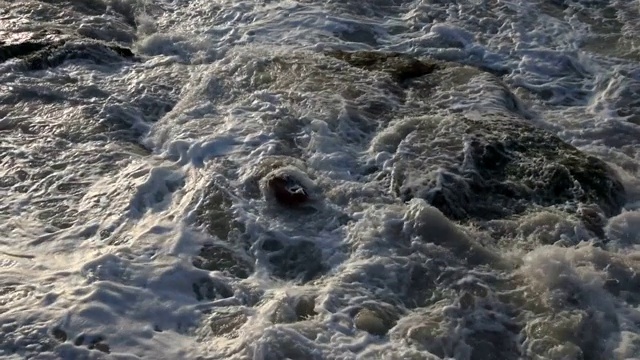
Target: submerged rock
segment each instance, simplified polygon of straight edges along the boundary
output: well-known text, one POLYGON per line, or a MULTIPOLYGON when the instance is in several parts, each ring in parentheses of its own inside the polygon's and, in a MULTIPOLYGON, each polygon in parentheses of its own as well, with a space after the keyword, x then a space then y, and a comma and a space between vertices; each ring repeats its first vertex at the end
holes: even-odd
MULTIPOLYGON (((604 161, 584 153, 563 141, 555 135, 532 124, 517 98, 499 79, 485 71, 456 64, 420 59, 405 54, 363 51, 350 52, 332 51, 325 54, 367 71, 388 73, 398 81, 413 79, 407 86, 405 104, 416 111, 410 115, 390 122, 389 127, 406 130, 392 133, 398 138, 395 144, 380 144, 384 151, 395 153, 391 184, 395 194, 405 201, 416 197, 425 199, 451 219, 459 221, 477 221, 503 218, 533 210, 538 207, 554 206, 575 213, 581 204, 594 207, 606 216, 617 214, 625 202, 625 191, 619 178, 604 161), (440 86, 442 91, 449 91, 476 96, 469 88, 483 86, 483 98, 448 101, 445 96, 437 102, 422 90, 440 86), (479 104, 484 101, 487 105, 476 107, 477 111, 468 112, 463 109, 473 102, 479 104), (435 116, 434 108, 447 109, 448 114, 435 116), (461 109, 450 109, 454 103, 461 109), (425 104, 426 99, 431 99, 432 104, 425 104)), ((596 217, 590 215, 588 227, 598 234, 596 217)))
POLYGON ((388 332, 395 324, 397 319, 389 311, 385 311, 382 309, 372 309, 365 307, 358 311, 354 317, 354 324, 357 329, 365 331, 373 335, 380 336, 385 336, 388 332))
POLYGON ((314 298, 303 295, 298 298, 286 298, 272 301, 270 305, 269 314, 269 318, 272 323, 276 324, 295 323, 293 322, 303 321, 317 314, 314 309, 315 303, 314 298))
POLYGON ((317 313, 314 308, 315 308, 315 299, 311 297, 307 296, 301 296, 298 300, 295 307, 295 312, 297 316, 297 321, 301 321, 317 315, 317 313))
MULTIPOLYGON (((217 237, 222 241, 233 242, 236 240, 233 235, 244 232, 244 227, 242 223, 235 220, 231 207, 233 203, 232 199, 226 190, 227 184, 221 184, 214 178, 204 190, 201 198, 195 203, 196 225, 203 225, 210 234, 217 237)), ((236 246, 242 248, 238 243, 236 246)))
POLYGON ((416 197, 423 198, 443 212, 449 218, 460 221, 496 219, 522 213, 536 206, 564 206, 575 211, 580 203, 597 205, 607 217, 618 213, 625 201, 625 191, 620 181, 611 169, 601 160, 585 154, 551 134, 513 116, 492 115, 482 119, 471 119, 463 116, 453 117, 435 124, 436 129, 446 127, 458 131, 445 132, 432 129, 433 124, 419 124, 416 130, 422 141, 406 145, 414 151, 397 157, 398 171, 395 175, 397 194, 406 200, 416 197), (434 155, 442 152, 441 143, 449 143, 450 157, 444 161, 438 161, 434 155))
POLYGON ((338 50, 327 52, 328 55, 344 61, 352 66, 361 68, 370 71, 380 71, 390 74, 396 81, 401 82, 414 78, 429 74, 438 69, 436 63, 418 59, 408 55, 400 53, 393 53, 370 51, 348 52, 338 50))
POLYGON ((248 277, 253 271, 253 265, 248 261, 243 259, 231 249, 218 245, 205 245, 201 250, 198 256, 193 261, 193 265, 198 268, 205 270, 226 272, 233 276, 244 279, 248 277))
POLYGON ((271 271, 274 276, 287 280, 292 280, 296 279, 305 282, 312 280, 321 274, 325 269, 322 259, 322 255, 321 251, 313 242, 304 240, 289 244, 273 239, 268 239, 262 243, 262 250, 268 252, 268 260, 271 266, 271 271))
POLYGON ((357 329, 361 330, 366 331, 373 335, 384 336, 388 332, 389 328, 385 324, 382 318, 372 311, 367 309, 363 309, 358 312, 354 319, 354 322, 357 329))
POLYGON ((222 309, 213 313, 210 319, 210 327, 212 336, 223 337, 231 339, 236 338, 240 335, 238 330, 247 322, 248 318, 242 311, 230 311, 226 309, 222 309))

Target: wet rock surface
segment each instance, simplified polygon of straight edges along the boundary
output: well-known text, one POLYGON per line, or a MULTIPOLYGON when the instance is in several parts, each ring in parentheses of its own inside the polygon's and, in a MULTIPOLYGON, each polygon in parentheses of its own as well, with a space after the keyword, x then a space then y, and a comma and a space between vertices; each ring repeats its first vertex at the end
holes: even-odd
POLYGON ((385 307, 372 305, 362 307, 355 313, 354 322, 355 327, 359 330, 365 331, 373 335, 380 336, 385 336, 393 326, 395 326, 397 319, 397 314, 385 307))
POLYGON ((297 301, 296 305, 294 310, 297 316, 297 320, 300 321, 305 320, 314 316, 318 314, 317 313, 314 308, 315 306, 315 299, 309 296, 301 296, 297 301))
POLYGON ((232 230, 232 224, 233 220, 230 208, 232 202, 220 184, 213 182, 208 184, 202 196, 202 200, 196 210, 197 218, 196 224, 200 225, 204 225, 207 231, 212 235, 217 237, 222 240, 228 240, 229 234, 232 230))
MULTIPOLYGON (((402 130, 395 150, 395 165, 392 175, 392 185, 396 195, 404 201, 417 197, 425 199, 451 219, 458 221, 479 221, 503 218, 533 210, 538 207, 556 206, 575 214, 579 204, 590 206, 606 216, 618 214, 625 201, 626 194, 620 179, 604 161, 584 153, 527 120, 515 95, 481 68, 476 76, 484 76, 489 84, 495 82, 498 110, 491 113, 469 116, 458 114, 444 118, 417 116, 405 120, 408 126, 402 126, 400 121, 392 124, 402 130)), ((369 71, 389 73, 398 81, 417 79, 407 86, 421 92, 426 83, 436 87, 439 82, 458 82, 464 86, 464 81, 449 75, 441 75, 439 70, 448 68, 453 74, 459 65, 415 58, 404 54, 365 51, 359 52, 332 51, 327 54, 349 64, 369 71)), ((585 216, 585 222, 594 232, 601 234, 596 215, 585 216)), ((429 115, 431 108, 423 107, 424 115, 429 115)))
POLYGON ((59 66, 68 61, 87 61, 94 64, 109 65, 138 60, 131 49, 136 36, 135 6, 126 1, 102 1, 98 0, 84 1, 71 0, 63 1, 16 2, 0 0, 0 9, 10 12, 17 10, 32 14, 19 23, 7 22, 0 31, 0 63, 19 58, 19 65, 27 70, 41 70, 59 66))
POLYGON ((327 52, 328 55, 344 61, 352 66, 364 69, 370 71, 380 71, 390 74, 396 81, 401 82, 414 78, 429 74, 436 70, 438 67, 435 62, 431 62, 400 53, 392 53, 368 51, 356 52, 338 51, 327 52))
POLYGON ((217 311, 212 314, 210 322, 211 335, 219 337, 232 338, 237 338, 240 334, 239 328, 243 326, 247 322, 248 318, 242 311, 217 311))
POLYGON ((368 332, 373 335, 384 336, 388 331, 388 326, 380 316, 374 312, 368 309, 364 309, 359 311, 355 317, 354 322, 357 329, 362 330, 368 332))
POLYGON ((473 120, 462 116, 454 120, 443 121, 435 126, 446 126, 459 131, 447 133, 438 132, 439 139, 432 138, 433 130, 420 124, 416 130, 423 142, 409 145, 416 155, 399 157, 398 165, 406 168, 397 173, 397 192, 405 201, 415 197, 423 198, 439 209, 449 218, 460 221, 497 219, 524 212, 536 206, 563 206, 575 212, 579 203, 596 205, 607 216, 618 214, 625 201, 625 191, 620 181, 609 166, 597 158, 585 154, 551 134, 539 129, 516 117, 491 116, 481 120, 473 120), (439 149, 437 143, 447 142, 459 144, 458 148, 445 163, 431 158, 439 149), (417 174, 411 164, 426 163, 436 171, 417 174))
POLYGON ((97 64, 111 64, 128 60, 135 60, 135 56, 130 48, 111 43, 59 33, 43 31, 39 33, 26 33, 21 36, 13 34, 12 38, 0 40, 0 63, 16 58, 21 59, 28 70, 41 70, 58 66, 66 61, 77 60, 87 60, 97 64))
POLYGON ((220 245, 206 244, 201 250, 198 256, 193 261, 193 265, 201 269, 211 271, 220 271, 235 277, 245 279, 253 272, 253 266, 248 260, 243 259, 233 250, 220 245))
MULTIPOLYGON (((466 288, 461 275, 478 266, 499 267, 500 255, 495 253, 491 241, 521 240, 514 236, 493 237, 490 220, 520 221, 535 213, 551 213, 561 219, 571 213, 572 227, 581 221, 593 235, 603 237, 606 218, 619 213, 626 199, 625 190, 619 178, 605 162, 578 149, 536 124, 514 93, 495 76, 496 71, 390 53, 370 52, 330 52, 324 55, 288 59, 280 54, 277 61, 266 61, 271 82, 258 83, 259 89, 297 87, 302 92, 312 92, 328 83, 348 84, 341 95, 354 103, 372 94, 391 98, 390 102, 366 108, 348 104, 343 114, 333 114, 322 120, 322 130, 333 136, 345 128, 357 129, 366 135, 345 137, 345 144, 359 151, 369 147, 384 160, 367 167, 366 172, 347 175, 353 186, 383 189, 378 193, 345 192, 344 202, 334 201, 338 196, 323 198, 309 195, 330 194, 332 185, 342 181, 341 174, 335 175, 337 180, 322 178, 322 171, 314 172, 320 165, 287 155, 247 170, 236 184, 222 185, 208 195, 229 191, 251 200, 258 221, 244 234, 255 257, 273 278, 295 283, 324 284, 327 265, 323 263, 323 255, 330 256, 322 241, 311 241, 316 236, 296 236, 309 229, 304 213, 270 206, 272 202, 292 209, 314 200, 314 204, 323 201, 352 210, 351 205, 378 195, 403 210, 402 202, 421 197, 433 206, 416 217, 415 226, 409 227, 407 218, 397 219, 389 215, 403 231, 385 233, 351 232, 354 252, 365 262, 378 263, 379 278, 369 274, 360 278, 354 274, 344 275, 352 296, 365 298, 372 303, 347 313, 355 329, 376 336, 396 336, 404 326, 397 310, 388 310, 380 303, 395 303, 416 313, 448 304, 451 297, 457 299, 430 323, 415 324, 410 336, 438 357, 454 356, 453 345, 470 346, 466 355, 472 359, 516 358, 522 355, 518 339, 523 324, 509 321, 521 315, 508 306, 504 309, 482 308, 490 302, 496 305, 493 283, 475 288, 466 288), (466 88, 459 92, 464 99, 451 100, 458 108, 451 107, 437 95, 442 92, 448 93, 456 86, 483 87, 483 93, 470 95, 466 88), (414 265, 388 267, 394 254, 404 256, 414 250, 414 265), (402 249, 403 235, 421 237, 420 250, 402 249), (296 78, 296 72, 307 73, 319 82, 308 81, 304 86, 285 82, 296 78), (483 100, 485 86, 496 88, 491 103, 472 108, 483 100), (312 174, 314 186, 307 186, 290 175, 312 174), (390 130, 379 146, 368 135, 380 133, 380 127, 390 130), (381 248, 373 244, 378 238, 393 238, 381 248), (467 234, 462 228, 478 230, 476 234, 467 234), (297 168, 288 172, 277 171, 288 166, 297 168), (479 233, 488 237, 477 240, 474 236, 479 233), (461 227, 450 220, 471 226, 461 227), (484 324, 496 325, 488 330, 484 324)), ((290 299, 267 314, 267 319, 281 328, 318 320, 315 307, 336 307, 328 311, 339 311, 340 305, 323 303, 310 298, 290 299)), ((232 242, 233 214, 229 209, 236 199, 225 195, 212 195, 201 220, 213 234, 232 242)), ((197 267, 209 269, 233 269, 238 262, 228 251, 202 249, 197 267)), ((610 293, 623 294, 627 292, 627 284, 607 283, 610 293)), ((558 240, 555 234, 547 237, 530 237, 539 243, 555 244, 558 240)), ((200 298, 209 290, 199 285, 200 298)), ((234 276, 244 277, 242 270, 234 276)))

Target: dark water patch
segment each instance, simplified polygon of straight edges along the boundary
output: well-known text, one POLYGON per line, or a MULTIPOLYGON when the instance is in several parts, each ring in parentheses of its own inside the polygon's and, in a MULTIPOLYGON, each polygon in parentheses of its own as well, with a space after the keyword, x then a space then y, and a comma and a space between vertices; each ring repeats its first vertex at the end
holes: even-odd
POLYGON ((20 183, 20 181, 17 177, 9 175, 4 175, 6 176, 0 176, 0 188, 10 188, 19 183, 20 183))
POLYGON ((355 28, 335 33, 337 37, 344 41, 351 42, 361 43, 369 45, 373 47, 379 46, 375 32, 372 28, 367 27, 363 25, 356 25, 353 27, 355 28))
POLYGON ((87 38, 101 41, 118 43, 130 46, 137 38, 135 34, 130 27, 112 18, 107 19, 99 17, 95 17, 89 21, 85 21, 76 31, 78 34, 87 38))
POLYGON ((636 306, 640 305, 640 295, 637 291, 640 286, 640 272, 637 264, 630 264, 623 258, 613 255, 604 249, 595 249, 592 253, 592 261, 596 269, 606 273, 606 280, 603 287, 606 291, 615 296, 624 300, 629 304, 636 306))
POLYGON ((590 25, 594 33, 620 33, 624 23, 618 18, 618 12, 623 12, 622 8, 618 8, 616 2, 595 0, 591 1, 581 0, 541 0, 538 6, 541 11, 548 15, 564 21, 568 18, 573 17, 582 22, 590 25))
POLYGON ((640 126, 640 80, 633 79, 632 76, 628 76, 616 92, 612 94, 613 106, 615 107, 617 115, 629 122, 640 126))
POLYGON ((578 209, 577 214, 585 228, 594 234, 598 239, 604 240, 605 236, 604 227, 606 226, 607 220, 605 214, 601 210, 596 207, 583 206, 578 209))
POLYGON ((46 209, 38 212, 36 216, 39 220, 56 228, 60 229, 64 229, 69 228, 74 225, 77 219, 77 211, 69 208, 69 206, 61 204, 57 204, 50 208, 46 209))
POLYGON ((405 306, 408 308, 424 307, 434 302, 433 298, 437 283, 437 279, 444 269, 443 265, 439 265, 433 261, 428 261, 424 264, 416 263, 411 265, 408 274, 409 281, 406 287, 404 296, 402 297, 405 301, 405 306))
POLYGON ((476 65, 479 69, 486 72, 498 77, 502 77, 511 73, 513 71, 512 70, 506 67, 498 65, 492 65, 478 64, 480 65, 476 65))
POLYGON ((519 343, 516 341, 517 333, 505 333, 504 331, 484 330, 476 331, 467 336, 466 342, 472 349, 470 360, 491 360, 514 359, 520 358, 519 343))
POLYGON ((306 240, 287 242, 283 242, 276 239, 267 239, 263 241, 261 248, 267 255, 270 271, 274 276, 285 280, 293 280, 303 282, 308 282, 320 276, 327 270, 325 265, 322 261, 322 252, 314 242, 306 240))
POLYGON ((580 89, 581 85, 576 82, 570 80, 564 84, 559 84, 558 82, 552 83, 528 84, 522 84, 518 86, 523 88, 532 94, 551 105, 560 106, 581 106, 586 105, 593 95, 593 91, 586 89, 580 89))
POLYGON ((228 285, 218 280, 210 279, 212 278, 203 277, 197 281, 192 284, 192 288, 196 298, 199 301, 208 300, 212 300, 228 298, 233 296, 233 289, 228 285))
POLYGON ((115 15, 124 19, 128 25, 132 26, 135 30, 136 24, 135 15, 137 2, 124 0, 63 0, 38 0, 39 2, 51 4, 61 8, 66 8, 83 15, 98 16, 109 14, 115 15))
POLYGON ((57 104, 65 102, 69 102, 73 105, 78 105, 72 103, 75 101, 68 101, 69 99, 61 92, 45 88, 38 88, 22 86, 18 85, 13 87, 7 92, 0 96, 0 105, 10 105, 29 102, 35 102, 43 104, 57 104))

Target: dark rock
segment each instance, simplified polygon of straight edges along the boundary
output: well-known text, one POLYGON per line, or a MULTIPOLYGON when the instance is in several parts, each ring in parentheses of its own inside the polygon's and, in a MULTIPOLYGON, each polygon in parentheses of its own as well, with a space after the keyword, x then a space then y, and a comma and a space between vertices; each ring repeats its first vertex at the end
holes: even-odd
POLYGON ((104 341, 104 337, 100 336, 95 336, 97 337, 93 338, 87 347, 88 349, 92 350, 94 349, 100 351, 104 353, 110 353, 110 348, 107 344, 102 341, 104 341))
POLYGON ((87 60, 99 64, 119 63, 125 60, 135 60, 135 56, 131 49, 114 44, 75 36, 67 34, 58 34, 54 32, 40 32, 36 33, 15 34, 12 39, 0 41, 0 63, 15 58, 21 59, 28 70, 40 70, 58 66, 69 60, 87 60))
POLYGON ((65 342, 66 341, 68 337, 66 332, 63 330, 57 327, 53 329, 51 335, 57 340, 61 342, 65 342))
POLYGON ((406 292, 403 297, 406 306, 410 308, 426 306, 431 298, 436 287, 436 280, 441 271, 436 264, 430 264, 424 265, 417 264, 410 267, 409 272, 408 283, 406 288, 406 292))
POLYGON ((417 59, 411 56, 399 53, 391 53, 371 51, 348 52, 337 50, 327 52, 328 55, 344 61, 352 66, 364 69, 370 71, 379 71, 389 73, 397 82, 403 82, 410 79, 420 77, 434 72, 438 67, 435 63, 417 59))
POLYGON ((577 210, 578 215, 587 230, 591 231, 595 235, 600 239, 604 239, 605 235, 604 228, 606 224, 606 220, 603 214, 595 208, 589 207, 583 207, 577 210))
POLYGON ((110 348, 108 344, 102 343, 97 343, 90 347, 90 349, 94 349, 108 354, 110 353, 110 348))
POLYGON ((244 279, 248 277, 253 271, 253 267, 252 264, 242 258, 232 250, 219 245, 206 244, 201 250, 198 256, 193 261, 193 265, 198 268, 205 270, 226 272, 233 276, 244 279))
POLYGON ((297 316, 297 320, 300 321, 318 315, 314 309, 315 305, 315 299, 307 296, 303 296, 299 298, 297 303, 295 307, 295 312, 297 316))
POLYGON ((295 311, 291 307, 290 305, 285 302, 278 302, 272 310, 269 316, 270 321, 275 324, 285 324, 292 323, 296 322, 297 318, 295 311))
POLYGON ((481 120, 474 120, 461 116, 445 120, 436 125, 458 130, 453 132, 436 131, 429 125, 419 124, 415 131, 419 132, 422 142, 408 145, 409 150, 397 158, 401 172, 395 176, 397 193, 406 201, 414 197, 424 198, 451 219, 460 221, 497 219, 521 213, 533 206, 563 206, 576 211, 578 203, 596 205, 607 216, 617 215, 625 201, 625 191, 620 181, 609 166, 601 160, 585 154, 551 134, 534 126, 515 116, 494 115, 481 120), (447 149, 443 149, 437 145, 446 142, 453 144, 447 149), (449 150, 447 158, 434 154, 443 154, 444 150, 449 150))
POLYGON ((121 62, 126 59, 130 60, 134 58, 134 54, 130 49, 116 45, 112 45, 95 42, 83 41, 81 42, 66 42, 60 46, 55 45, 46 47, 41 50, 19 57, 23 58, 28 69, 33 70, 41 70, 58 66, 69 60, 87 60, 97 64, 108 64, 121 62))
POLYGON ((284 175, 285 176, 275 176, 267 180, 267 185, 273 194, 276 200, 279 204, 291 207, 295 207, 307 202, 310 200, 307 190, 297 181, 293 177, 284 175))
POLYGON ((28 41, 21 43, 13 44, 9 44, 5 45, 4 43, 0 42, 0 62, 4 62, 10 59, 18 57, 18 58, 26 56, 34 53, 47 47, 48 44, 41 42, 34 42, 28 41))
MULTIPOLYGON (((404 54, 369 51, 330 51, 324 54, 368 71, 390 74, 397 82, 403 82, 402 104, 414 113, 392 122, 392 127, 409 130, 398 134, 398 145, 388 146, 384 151, 395 152, 394 168, 390 175, 390 187, 404 202, 416 197, 424 199, 453 220, 478 222, 509 217, 542 207, 554 207, 574 214, 581 205, 595 206, 607 217, 617 214, 625 202, 626 194, 620 179, 604 161, 584 153, 547 131, 534 125, 523 105, 504 83, 491 74, 496 72, 426 59, 421 59, 404 54), (487 111, 478 108, 472 115, 463 109, 451 109, 446 116, 423 117, 434 108, 447 108, 452 104, 437 98, 438 104, 424 105, 431 99, 423 89, 436 86, 448 88, 465 87, 472 78, 480 83, 486 83, 487 111)), ((600 232, 590 217, 585 222, 596 234, 600 232)), ((389 86, 382 81, 381 87, 389 86)))

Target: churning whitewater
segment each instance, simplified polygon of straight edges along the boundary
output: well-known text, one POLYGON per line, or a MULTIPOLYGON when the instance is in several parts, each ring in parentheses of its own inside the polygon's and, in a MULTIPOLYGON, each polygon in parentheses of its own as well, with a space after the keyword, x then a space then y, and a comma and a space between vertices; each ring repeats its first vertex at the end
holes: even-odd
POLYGON ((375 0, 371 1, 92 0, 0 0, 0 356, 9 359, 447 359, 466 360, 553 359, 580 360, 640 359, 640 20, 638 0, 375 0))

